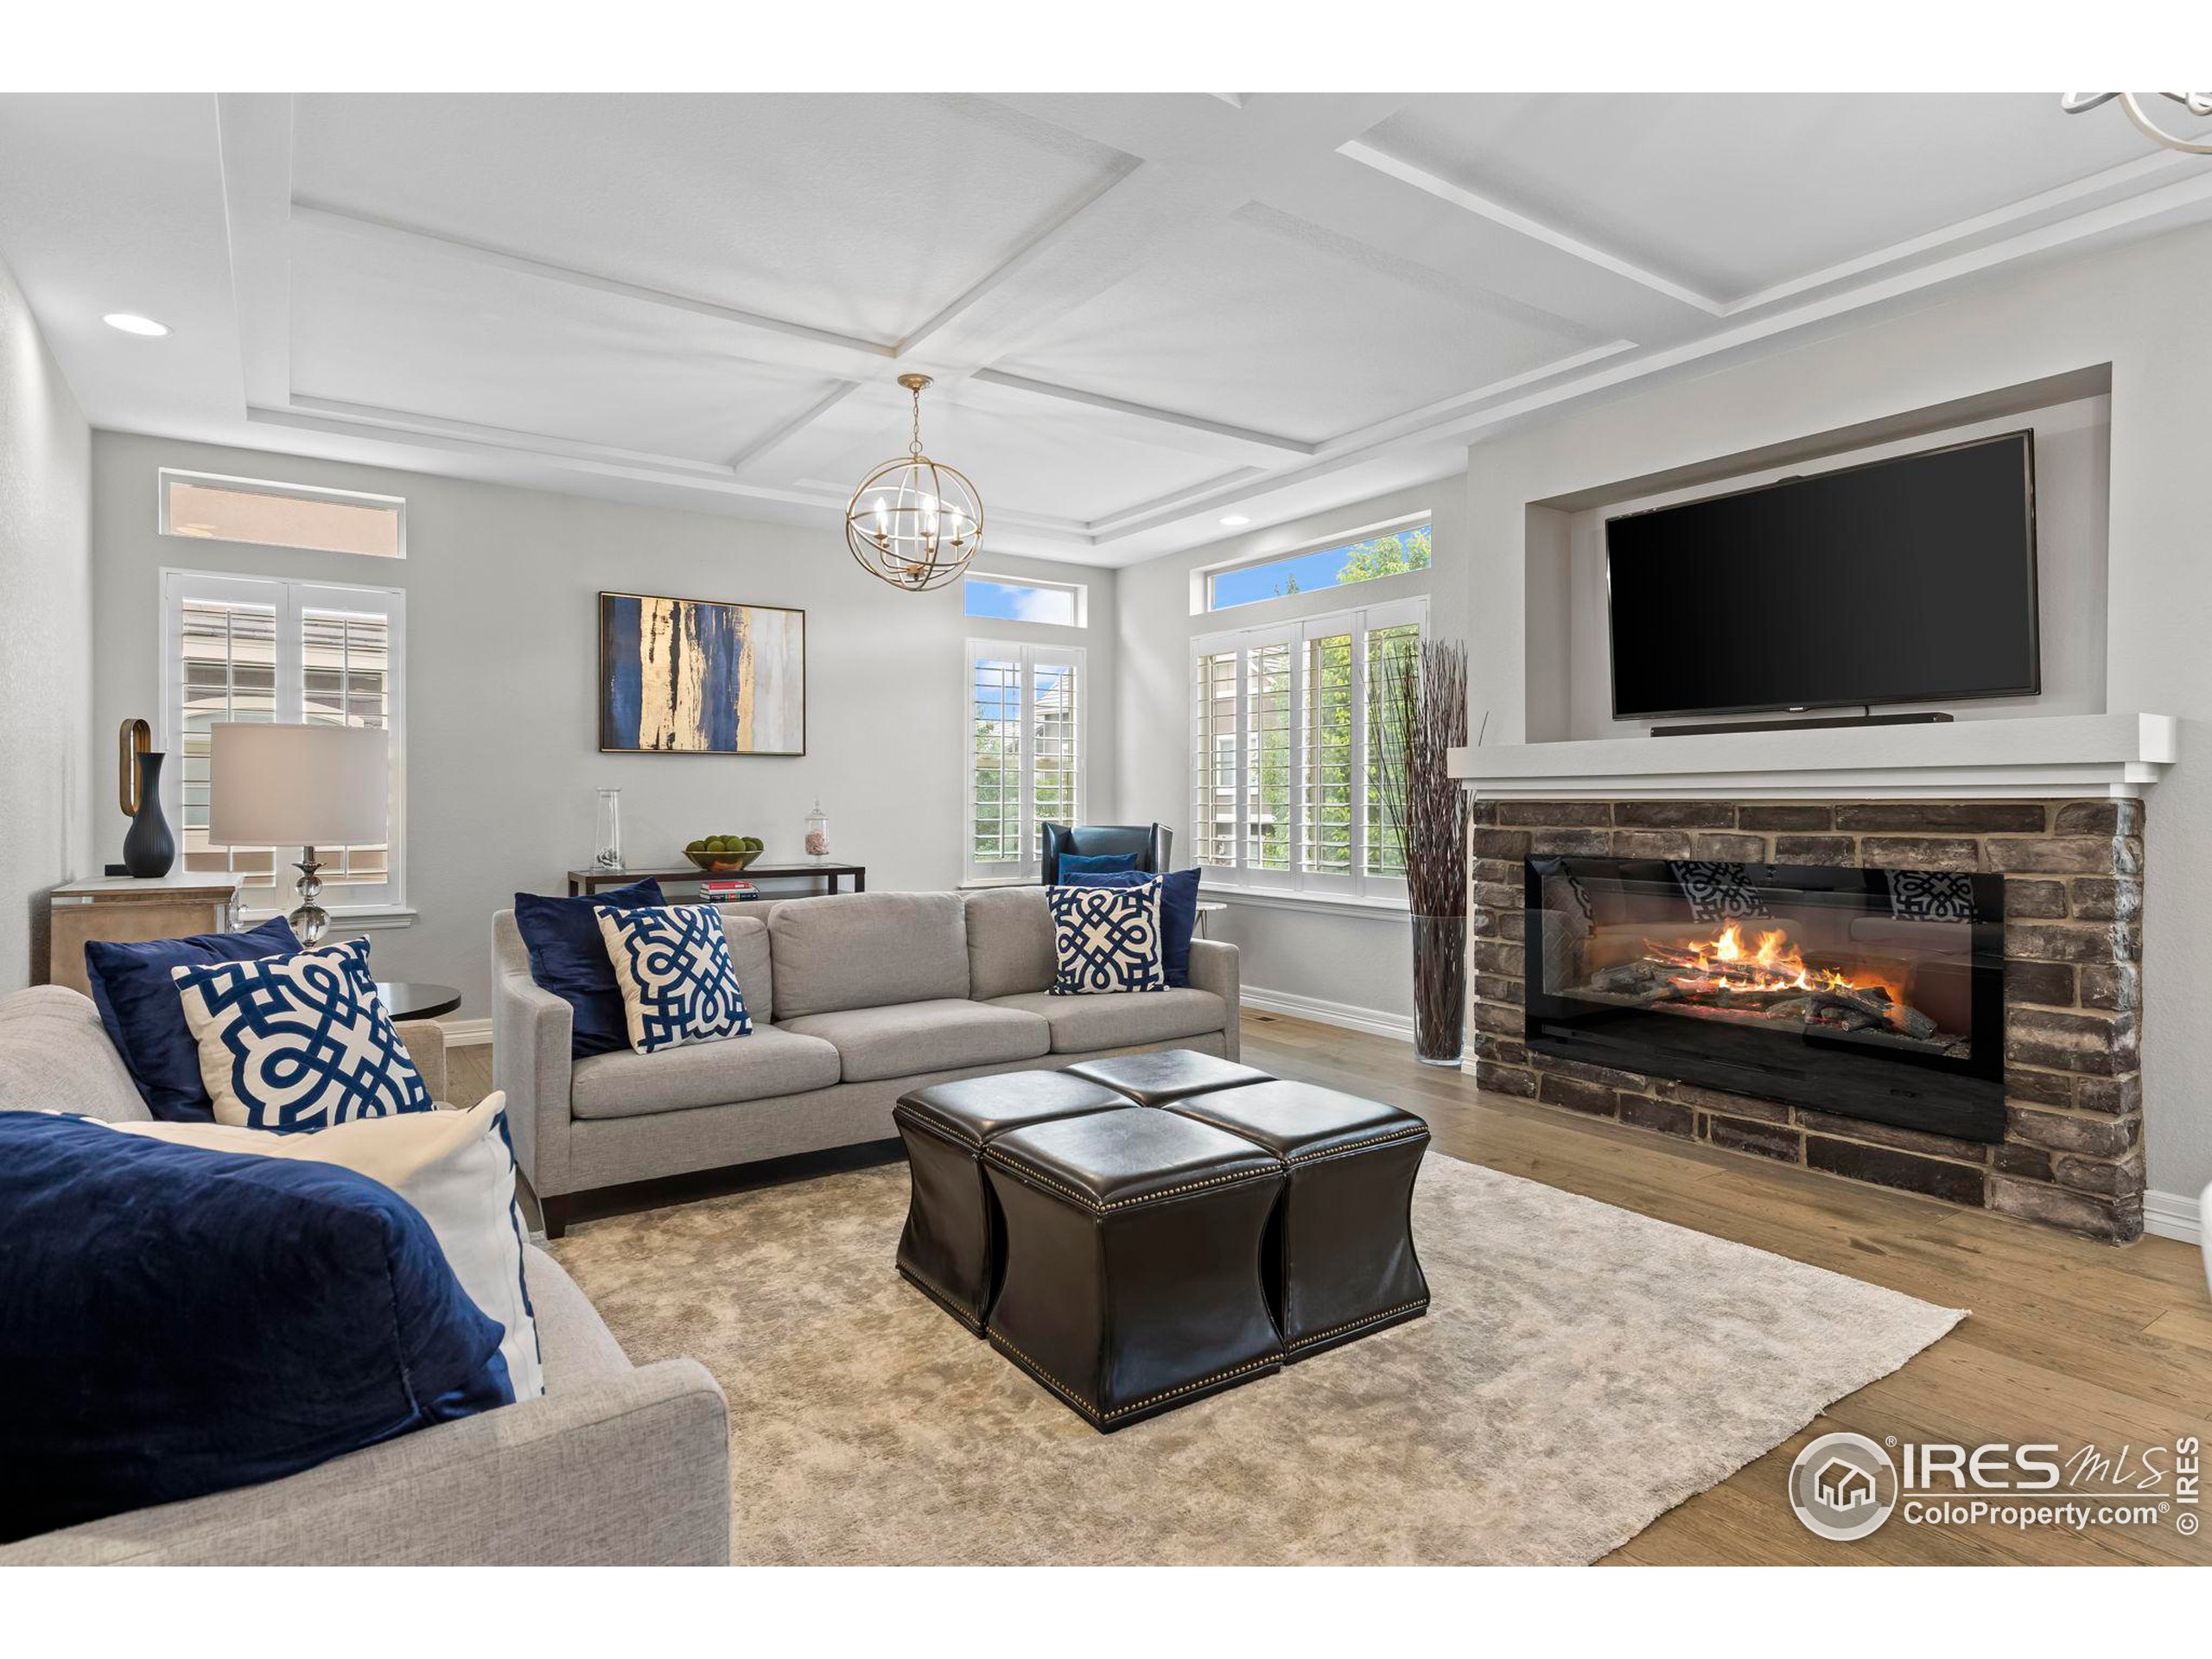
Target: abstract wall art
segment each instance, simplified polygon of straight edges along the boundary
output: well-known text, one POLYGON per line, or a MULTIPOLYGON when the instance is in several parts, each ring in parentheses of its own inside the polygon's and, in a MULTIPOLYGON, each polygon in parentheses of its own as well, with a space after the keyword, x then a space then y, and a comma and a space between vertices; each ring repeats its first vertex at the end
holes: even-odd
POLYGON ((805 612, 781 607, 602 592, 600 605, 599 716, 601 751, 675 753, 798 755, 805 753, 805 612))

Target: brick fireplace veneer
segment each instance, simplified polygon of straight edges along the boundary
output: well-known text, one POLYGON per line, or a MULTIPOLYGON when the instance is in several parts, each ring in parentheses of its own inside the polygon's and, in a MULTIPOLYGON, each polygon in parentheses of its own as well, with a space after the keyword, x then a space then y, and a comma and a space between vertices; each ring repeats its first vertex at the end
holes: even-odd
POLYGON ((1990 1210, 2118 1243, 2141 1235, 2144 1178, 2139 1053, 2143 808, 2140 800, 1899 802, 1554 801, 1511 798, 1473 804, 1475 1076, 1484 1089, 1738 1153, 1990 1210), (2001 874, 2005 894, 2005 1135, 1993 1146, 1531 1052, 1524 1042, 1524 859, 1546 855, 1974 871, 2001 874))

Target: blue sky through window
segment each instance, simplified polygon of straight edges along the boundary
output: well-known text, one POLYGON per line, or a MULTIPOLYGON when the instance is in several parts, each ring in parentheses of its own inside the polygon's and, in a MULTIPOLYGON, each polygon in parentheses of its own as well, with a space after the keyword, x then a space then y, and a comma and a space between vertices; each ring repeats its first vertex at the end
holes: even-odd
POLYGON ((1078 624, 1077 594, 1071 588, 1029 585, 970 576, 963 581, 964 607, 967 616, 1071 626, 1078 624))
POLYGON ((1208 609, 1218 610, 1290 594, 1341 586, 1356 550, 1393 539, 1398 540, 1404 553, 1403 569, 1421 569, 1428 563, 1429 526, 1423 524, 1396 532, 1394 537, 1378 537, 1372 542, 1350 543, 1213 574, 1210 580, 1208 609))

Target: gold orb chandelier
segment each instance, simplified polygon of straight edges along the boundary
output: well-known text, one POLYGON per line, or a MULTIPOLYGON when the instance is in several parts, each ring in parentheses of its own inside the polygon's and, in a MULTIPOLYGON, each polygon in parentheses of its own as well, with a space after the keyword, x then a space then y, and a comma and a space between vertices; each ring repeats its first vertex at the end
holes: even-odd
POLYGON ((960 576, 982 547, 983 506, 972 484, 959 470, 932 460, 924 452, 920 431, 920 395, 932 382, 929 376, 910 373, 898 378, 913 397, 913 436, 906 455, 883 463, 870 472, 849 500, 846 516, 847 544, 858 563, 872 575, 907 592, 920 592, 943 586, 960 576))
MULTIPOLYGON (((2061 108, 2067 113, 2083 113, 2117 98, 2129 121, 2145 135, 2164 146, 2187 154, 2212 156, 2212 138, 2192 138, 2171 131, 2153 120, 2140 95, 2133 92, 2068 92, 2062 95, 2061 108)), ((2184 107, 2190 116, 2200 119, 2212 115, 2212 93, 2198 92, 2164 92, 2158 95, 2184 107)))

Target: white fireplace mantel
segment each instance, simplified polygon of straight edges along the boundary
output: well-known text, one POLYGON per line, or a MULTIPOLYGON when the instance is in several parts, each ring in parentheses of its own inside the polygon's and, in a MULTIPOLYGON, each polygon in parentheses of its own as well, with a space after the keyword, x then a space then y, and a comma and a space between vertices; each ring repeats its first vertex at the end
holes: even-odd
POLYGON ((2144 793, 2177 759, 2177 721, 2150 713, 1964 720, 1943 723, 1665 737, 1642 736, 1452 749, 1451 774, 1482 798, 1946 799, 2133 797, 2144 793))

